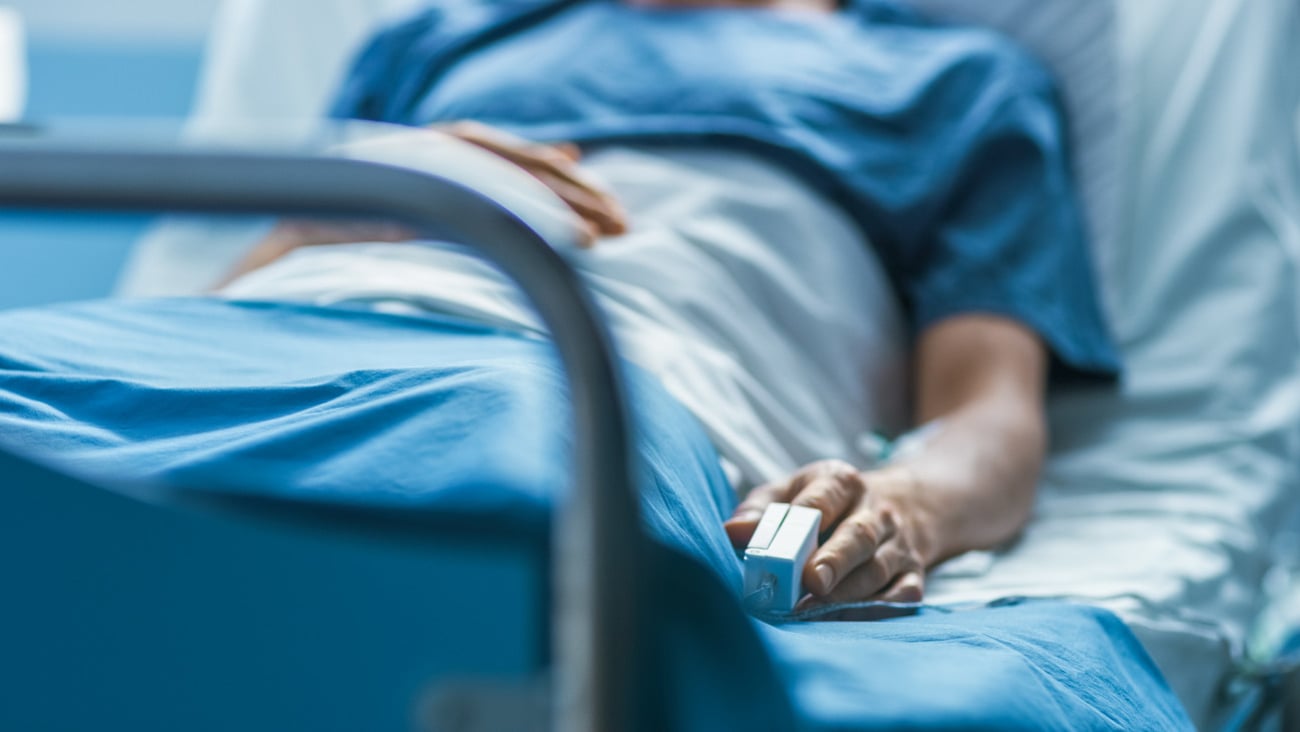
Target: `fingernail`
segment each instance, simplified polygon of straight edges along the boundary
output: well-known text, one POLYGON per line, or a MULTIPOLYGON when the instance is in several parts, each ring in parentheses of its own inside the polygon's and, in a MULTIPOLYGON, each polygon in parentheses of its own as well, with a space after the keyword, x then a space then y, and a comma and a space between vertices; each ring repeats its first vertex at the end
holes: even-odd
POLYGON ((761 519, 762 513, 756 510, 749 509, 736 513, 728 522, 743 522, 756 521, 761 519))
POLYGON ((820 584, 823 592, 830 592, 834 579, 834 573, 832 568, 827 564, 822 563, 815 567, 815 573, 820 584))

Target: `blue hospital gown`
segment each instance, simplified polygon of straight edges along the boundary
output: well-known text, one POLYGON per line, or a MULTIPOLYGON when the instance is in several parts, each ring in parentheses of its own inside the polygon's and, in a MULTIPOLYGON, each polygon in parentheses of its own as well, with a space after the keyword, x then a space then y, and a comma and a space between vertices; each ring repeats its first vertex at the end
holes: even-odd
POLYGON ((848 211, 877 249, 917 332, 954 314, 985 313, 1010 317, 1037 332, 1052 350, 1055 376, 1114 376, 1120 365, 1100 309, 1067 150, 1065 127, 1053 81, 1037 63, 1009 41, 983 30, 932 25, 896 5, 878 0, 852 0, 834 15, 721 7, 689 10, 637 8, 606 0, 473 0, 435 5, 376 37, 359 57, 335 105, 335 115, 415 125, 470 118, 536 140, 571 140, 587 145, 630 143, 743 148, 782 164, 848 211))

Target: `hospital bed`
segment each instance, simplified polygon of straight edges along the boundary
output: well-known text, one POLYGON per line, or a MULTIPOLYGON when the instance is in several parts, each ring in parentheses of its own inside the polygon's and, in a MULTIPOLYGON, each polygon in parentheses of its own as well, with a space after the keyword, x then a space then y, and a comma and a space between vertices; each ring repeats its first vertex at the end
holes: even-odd
MULTIPOLYGON (((1286 627, 1296 621, 1285 569, 1297 561, 1277 539, 1295 531, 1297 452, 1300 452, 1300 386, 1294 369, 1299 339, 1296 257, 1300 255, 1295 7, 1285 2, 1204 2, 1197 11, 1189 3, 1142 3, 1122 6, 1116 39, 1124 96, 1118 100, 1118 174, 1127 182, 1126 194, 1099 184, 1090 211, 1105 211, 1105 189, 1118 207, 1110 218, 1093 214, 1100 237, 1099 266, 1118 339, 1125 351, 1129 377, 1119 394, 1072 390, 1051 405, 1056 445, 1034 524, 1020 542, 1002 552, 967 558, 939 571, 929 599, 939 605, 1020 597, 1058 597, 1114 610, 1138 634, 1192 716, 1205 729, 1250 721, 1280 694, 1280 676, 1249 684, 1247 648, 1259 655, 1281 651, 1286 627)), ((627 560, 616 552, 581 553, 559 566, 585 580, 556 590, 555 599, 587 608, 582 612, 621 614, 635 607, 617 566, 627 560), (609 562, 596 567, 577 560, 598 556, 609 562)), ((114 170, 140 170, 140 197, 132 205, 211 208, 218 199, 233 209, 266 211, 272 208, 314 210, 322 204, 276 200, 271 191, 230 191, 186 198, 140 165, 148 160, 105 160, 114 170)), ((187 286, 177 278, 157 276, 168 267, 168 231, 141 248, 125 287, 136 294, 165 285, 187 286)), ((239 65, 218 65, 212 71, 196 128, 217 121, 239 65)), ((618 414, 604 414, 585 457, 620 455, 618 414)), ((370 551, 372 536, 401 529, 397 517, 380 516, 334 550, 370 551)), ((54 175, 43 194, 48 202, 110 202, 84 186, 75 196, 59 188, 70 183, 54 175)), ((526 707, 492 702, 510 693, 463 688, 450 714, 472 715, 464 700, 486 699, 486 710, 526 707)), ((241 523, 184 515, 196 532, 255 532, 241 523)), ((260 510, 293 521, 338 526, 337 517, 260 510)), ((46 507, 49 520, 90 499, 85 493, 46 507)), ((6 192, 35 201, 37 177, 25 173, 21 184, 6 192)), ((330 204, 397 214, 387 197, 372 208, 354 200, 330 204)), ((283 7, 232 4, 229 19, 283 7)), ((367 23, 347 22, 337 47, 345 49, 367 23)), ((613 472, 605 485, 626 485, 627 466, 606 465, 613 472)), ((570 659, 586 672, 619 658, 570 659)), ((686 592, 709 593, 709 582, 677 579, 686 592)), ((626 529, 630 504, 604 508, 626 529)), ((149 524, 124 504, 101 509, 149 524)), ((600 699, 618 699, 618 690, 585 684, 600 699)), ((674 563, 668 575, 691 577, 691 564, 674 563)), ((585 676, 590 683, 626 678, 613 672, 585 676)), ((618 655, 608 642, 593 642, 585 648, 618 655)), ((516 690, 514 699, 536 699, 538 689, 516 690)), ((505 259, 544 247, 513 246, 505 259)), ((558 338, 574 311, 552 326, 558 338)), ((257 535, 266 542, 288 541, 278 533, 257 535)), ((272 115, 301 113, 302 109, 271 109, 272 115)), ((216 55, 249 53, 217 46, 216 55)), ((31 161, 41 171, 57 160, 31 161)), ((255 110, 235 110, 237 116, 255 116, 255 110)), ((285 94, 265 96, 288 105, 285 94)), ((773 678, 750 680, 758 689, 773 678)))

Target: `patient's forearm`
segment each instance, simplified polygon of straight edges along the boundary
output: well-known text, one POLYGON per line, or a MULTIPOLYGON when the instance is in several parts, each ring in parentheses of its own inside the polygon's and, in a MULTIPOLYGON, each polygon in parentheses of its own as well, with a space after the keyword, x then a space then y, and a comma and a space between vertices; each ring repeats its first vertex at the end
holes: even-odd
POLYGON ((940 420, 940 426, 917 453, 903 458, 891 470, 902 470, 912 478, 915 507, 921 512, 927 565, 968 550, 991 547, 1012 538, 1029 518, 1047 439, 1042 403, 1045 360, 1043 348, 1030 333, 1007 321, 980 316, 963 318, 936 326, 922 338, 918 353, 918 421, 940 420))
POLYGON ((929 416, 943 420, 940 427, 919 451, 882 472, 903 472, 912 495, 908 501, 920 512, 921 546, 927 567, 968 550, 988 548, 1011 539, 1030 517, 1047 435, 1041 415, 1019 408, 1014 400, 1004 401, 991 397, 949 413, 929 416))
POLYGON ((401 242, 415 238, 415 234, 401 226, 380 222, 315 221, 309 220, 287 220, 279 223, 248 252, 212 289, 220 289, 246 274, 271 264, 295 250, 303 247, 362 242, 401 242))
POLYGON ((298 245, 284 236, 284 229, 280 225, 260 241, 238 261, 234 267, 212 286, 212 290, 220 290, 242 276, 267 265, 279 259, 294 249, 298 245))

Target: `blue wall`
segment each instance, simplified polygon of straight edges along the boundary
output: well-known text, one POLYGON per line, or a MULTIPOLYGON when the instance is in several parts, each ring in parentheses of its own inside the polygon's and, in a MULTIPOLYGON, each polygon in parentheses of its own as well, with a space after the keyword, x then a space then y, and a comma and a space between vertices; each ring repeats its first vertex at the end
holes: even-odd
POLYGON ((189 113, 202 50, 188 45, 141 42, 132 44, 103 42, 93 45, 66 40, 42 42, 39 38, 33 38, 29 49, 30 83, 28 113, 34 119, 62 116, 147 116, 180 117, 189 113))
MULTIPOLYGON (((190 109, 201 56, 200 47, 156 42, 90 44, 70 41, 44 41, 38 37, 30 39, 28 117, 36 122, 61 118, 108 117, 184 117, 190 109)), ((111 291, 130 246, 148 226, 148 220, 140 217, 70 216, 3 212, 0 223, 0 309, 105 296, 111 291)))

